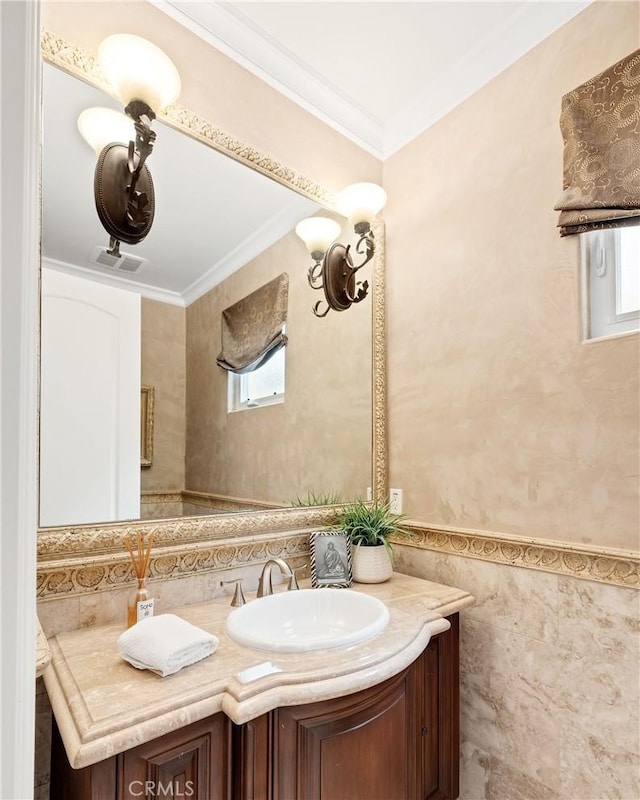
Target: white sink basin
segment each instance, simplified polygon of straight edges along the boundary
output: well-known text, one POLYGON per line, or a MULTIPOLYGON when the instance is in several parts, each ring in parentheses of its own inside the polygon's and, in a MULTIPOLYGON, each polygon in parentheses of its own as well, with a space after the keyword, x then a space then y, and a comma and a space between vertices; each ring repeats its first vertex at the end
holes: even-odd
POLYGON ((234 641, 252 648, 282 652, 302 652, 339 647, 366 640, 383 630, 389 622, 389 612, 385 604, 376 598, 347 589, 322 588, 286 591, 250 601, 245 605, 232 611, 227 618, 226 629, 228 634, 234 641))

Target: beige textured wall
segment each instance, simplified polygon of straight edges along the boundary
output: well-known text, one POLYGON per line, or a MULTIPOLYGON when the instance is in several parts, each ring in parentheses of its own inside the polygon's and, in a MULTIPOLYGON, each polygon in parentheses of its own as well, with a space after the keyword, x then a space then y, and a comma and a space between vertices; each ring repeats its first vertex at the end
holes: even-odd
POLYGON ((186 312, 183 308, 142 298, 141 312, 141 365, 142 383, 153 386, 155 390, 154 417, 154 439, 153 462, 151 467, 141 469, 141 492, 157 491, 161 492, 178 491, 184 489, 185 465, 186 361, 186 312))
POLYGON ((292 232, 187 309, 187 457, 186 484, 188 489, 287 504, 297 496, 306 497, 309 490, 318 493, 341 492, 342 498, 364 497, 371 480, 371 298, 343 313, 331 312, 323 319, 315 319, 310 308, 322 296, 308 287, 306 271, 312 260, 298 237, 292 232), (221 311, 284 271, 289 273, 289 292, 284 403, 227 414, 227 374, 214 362, 221 349, 220 326, 221 311))
POLYGON ((225 131, 321 184, 336 190, 353 182, 363 180, 381 181, 382 163, 324 124, 164 14, 149 3, 120 0, 113 2, 63 2, 49 0, 43 4, 42 24, 48 30, 67 39, 88 52, 95 54, 102 39, 113 33, 129 32, 151 40, 170 56, 178 68, 183 84, 178 103, 200 114, 225 131))
POLYGON ((412 517, 432 523, 626 548, 638 547, 638 414, 639 336, 589 344, 579 343, 578 252, 576 239, 559 240, 553 206, 562 188, 562 140, 558 125, 561 96, 640 46, 640 7, 635 3, 598 1, 391 158, 384 164, 384 184, 390 198, 385 213, 387 229, 390 485, 404 489, 405 507, 412 517))

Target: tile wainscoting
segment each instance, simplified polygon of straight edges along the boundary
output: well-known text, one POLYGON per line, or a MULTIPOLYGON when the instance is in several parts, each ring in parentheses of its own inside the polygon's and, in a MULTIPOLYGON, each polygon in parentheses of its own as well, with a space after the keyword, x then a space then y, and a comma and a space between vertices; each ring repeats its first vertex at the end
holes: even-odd
POLYGON ((634 588, 589 580, 559 571, 549 572, 415 546, 395 544, 395 570, 472 591, 477 603, 461 615, 461 800, 638 800, 640 796, 640 696, 640 593, 634 588))

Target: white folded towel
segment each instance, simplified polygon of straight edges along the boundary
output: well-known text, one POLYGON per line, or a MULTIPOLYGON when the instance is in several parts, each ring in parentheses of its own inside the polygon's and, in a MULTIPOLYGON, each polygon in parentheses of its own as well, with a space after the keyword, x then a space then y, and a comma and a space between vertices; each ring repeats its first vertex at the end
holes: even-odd
POLYGON ((205 658, 215 651, 219 642, 218 638, 172 614, 163 614, 157 616, 145 618, 119 636, 118 645, 121 657, 138 669, 148 669, 164 677, 172 674, 187 666, 205 658))

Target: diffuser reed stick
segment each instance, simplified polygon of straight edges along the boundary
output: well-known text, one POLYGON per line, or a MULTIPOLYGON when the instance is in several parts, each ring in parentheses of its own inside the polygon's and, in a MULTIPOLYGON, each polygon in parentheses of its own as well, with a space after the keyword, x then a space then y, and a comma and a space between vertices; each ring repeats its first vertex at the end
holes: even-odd
POLYGON ((138 581, 138 585, 134 600, 128 605, 127 628, 146 617, 153 616, 153 599, 149 597, 146 585, 146 578, 148 570, 153 539, 154 535, 150 534, 145 549, 145 535, 138 531, 136 538, 136 553, 130 537, 125 537, 125 544, 129 553, 135 575, 138 581))

